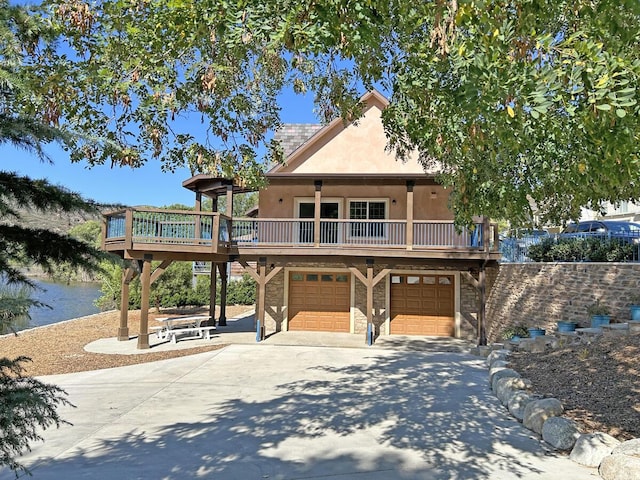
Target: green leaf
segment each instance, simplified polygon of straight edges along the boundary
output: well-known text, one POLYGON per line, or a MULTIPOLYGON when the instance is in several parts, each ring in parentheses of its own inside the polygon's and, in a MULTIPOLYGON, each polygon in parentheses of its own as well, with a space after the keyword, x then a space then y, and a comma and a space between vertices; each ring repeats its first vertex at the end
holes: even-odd
POLYGON ((620 118, 624 118, 626 115, 626 111, 623 109, 619 109, 621 108, 617 109, 616 110, 616 115, 620 118))
POLYGON ((608 104, 600 104, 595 107, 599 110, 606 111, 610 111, 612 107, 608 104))

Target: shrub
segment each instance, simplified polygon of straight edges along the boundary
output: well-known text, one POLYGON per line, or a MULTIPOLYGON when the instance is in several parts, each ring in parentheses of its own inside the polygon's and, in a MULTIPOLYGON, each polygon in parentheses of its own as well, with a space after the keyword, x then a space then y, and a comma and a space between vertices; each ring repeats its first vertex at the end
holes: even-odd
POLYGON ((538 244, 529 247, 528 256, 531 260, 538 262, 551 262, 555 261, 568 262, 578 262, 582 261, 593 262, 617 262, 632 261, 636 255, 637 246, 633 244, 604 238, 562 238, 556 239, 550 238, 544 240, 538 244))

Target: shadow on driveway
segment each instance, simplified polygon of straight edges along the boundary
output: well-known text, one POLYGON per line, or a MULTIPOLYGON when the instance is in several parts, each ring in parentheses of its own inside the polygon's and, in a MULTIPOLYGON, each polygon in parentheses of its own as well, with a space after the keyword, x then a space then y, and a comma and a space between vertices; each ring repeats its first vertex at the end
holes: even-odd
POLYGON ((35 479, 108 478, 183 479, 187 478, 246 479, 358 478, 366 479, 570 479, 590 478, 588 471, 562 457, 547 454, 538 439, 507 415, 488 389, 486 370, 481 359, 459 354, 355 349, 233 345, 220 351, 152 364, 151 372, 140 365, 98 373, 86 380, 63 375, 59 380, 85 415, 71 410, 64 415, 77 425, 59 436, 87 431, 60 452, 47 451, 47 443, 37 451, 41 458, 34 466, 35 479), (101 406, 114 412, 96 410, 101 425, 92 425, 84 409, 99 408, 90 398, 111 399, 101 406), (144 390, 141 379, 165 370, 166 384, 151 383, 144 390), (129 400, 121 403, 106 393, 117 394, 128 390, 129 400), (197 357, 201 359, 199 363, 188 363, 197 357))

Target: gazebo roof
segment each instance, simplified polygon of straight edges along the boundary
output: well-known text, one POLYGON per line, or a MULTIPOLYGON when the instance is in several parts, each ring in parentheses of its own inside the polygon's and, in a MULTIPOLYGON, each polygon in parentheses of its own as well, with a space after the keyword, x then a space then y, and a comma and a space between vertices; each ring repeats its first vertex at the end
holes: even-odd
POLYGON ((252 192, 257 190, 256 188, 252 188, 235 184, 233 179, 224 178, 206 174, 198 174, 182 182, 182 186, 197 193, 202 193, 202 194, 212 198, 227 194, 227 189, 230 184, 233 188, 233 194, 252 192))

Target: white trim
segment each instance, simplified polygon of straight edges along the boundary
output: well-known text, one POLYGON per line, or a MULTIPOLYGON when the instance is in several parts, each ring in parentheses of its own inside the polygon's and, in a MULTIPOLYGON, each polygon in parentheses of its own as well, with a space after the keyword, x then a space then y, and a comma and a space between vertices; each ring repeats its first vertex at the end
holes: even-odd
POLYGON ((354 276, 348 268, 327 267, 303 267, 295 266, 293 267, 285 267, 284 270, 285 277, 284 286, 284 297, 283 314, 282 331, 288 331, 288 320, 289 283, 290 273, 298 272, 339 273, 347 273, 350 277, 351 286, 350 299, 350 333, 354 333, 355 329, 355 319, 354 315, 355 309, 355 289, 354 276))
POLYGON ((386 298, 385 297, 387 313, 385 321, 385 324, 387 335, 390 335, 390 288, 391 276, 395 274, 402 275, 416 274, 417 275, 445 275, 454 276, 454 338, 460 338, 461 332, 461 321, 462 317, 460 309, 461 307, 461 292, 460 271, 446 270, 420 270, 394 269, 387 275, 386 298))

